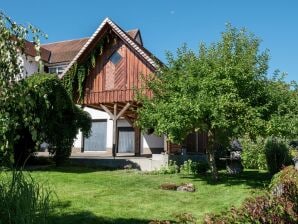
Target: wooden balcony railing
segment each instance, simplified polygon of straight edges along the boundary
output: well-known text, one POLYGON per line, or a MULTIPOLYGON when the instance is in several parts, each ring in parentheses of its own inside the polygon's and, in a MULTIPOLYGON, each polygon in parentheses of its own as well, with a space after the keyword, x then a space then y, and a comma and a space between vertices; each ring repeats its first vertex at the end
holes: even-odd
MULTIPOLYGON (((123 90, 108 90, 100 92, 95 92, 89 91, 91 92, 86 92, 84 98, 84 104, 90 104, 109 103, 114 103, 127 102, 131 102, 135 101, 135 90, 133 89, 125 89, 123 90)), ((151 97, 151 91, 147 90, 149 91, 146 91, 146 94, 151 97)))

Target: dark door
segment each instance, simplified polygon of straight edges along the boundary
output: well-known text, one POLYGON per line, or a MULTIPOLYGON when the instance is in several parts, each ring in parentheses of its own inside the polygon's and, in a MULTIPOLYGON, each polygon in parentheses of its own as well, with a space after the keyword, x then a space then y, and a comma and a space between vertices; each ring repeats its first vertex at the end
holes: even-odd
POLYGON ((118 130, 118 153, 134 153, 135 136, 134 129, 129 127, 119 127, 118 130))
POLYGON ((85 138, 84 141, 84 151, 106 151, 106 147, 107 129, 107 121, 105 120, 98 120, 92 122, 91 135, 89 138, 85 138))

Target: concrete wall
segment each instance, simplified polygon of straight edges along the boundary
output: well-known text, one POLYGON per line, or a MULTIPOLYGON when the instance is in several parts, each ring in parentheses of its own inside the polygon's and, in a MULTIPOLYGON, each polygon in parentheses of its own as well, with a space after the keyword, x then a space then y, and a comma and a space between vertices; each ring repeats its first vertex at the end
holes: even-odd
MULTIPOLYGON (((160 153, 163 149, 164 140, 163 137, 159 137, 155 135, 149 135, 143 134, 141 137, 141 153, 144 154, 160 153)), ((113 122, 110 118, 108 114, 105 112, 87 107, 83 109, 90 114, 93 120, 98 119, 103 119, 107 120, 107 140, 106 138, 107 146, 107 151, 110 151, 112 148, 113 126, 113 122)), ((75 140, 74 144, 74 148, 76 151, 80 151, 82 147, 82 134, 83 133, 79 132, 75 140)), ((120 119, 117 123, 117 127, 131 127, 131 126, 128 121, 124 119, 120 119)))

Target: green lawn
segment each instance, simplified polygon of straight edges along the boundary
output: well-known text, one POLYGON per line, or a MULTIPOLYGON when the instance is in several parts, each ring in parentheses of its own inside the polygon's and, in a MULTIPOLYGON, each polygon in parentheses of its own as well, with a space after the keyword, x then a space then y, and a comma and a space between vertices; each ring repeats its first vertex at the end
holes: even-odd
POLYGON ((202 218, 205 213, 212 212, 219 212, 233 205, 238 206, 248 196, 263 189, 264 185, 268 184, 269 178, 266 173, 261 173, 252 170, 244 172, 241 176, 235 177, 229 177, 223 174, 219 183, 215 184, 210 181, 209 177, 204 176, 194 177, 185 177, 177 175, 154 175, 142 174, 137 172, 120 170, 116 171, 102 171, 90 168, 74 167, 66 167, 62 168, 52 168, 52 170, 46 170, 32 171, 31 174, 37 180, 50 186, 56 193, 59 200, 57 208, 52 218, 54 223, 60 224, 81 223, 146 223, 150 220, 155 219, 163 219, 173 220, 173 215, 179 213, 186 212, 190 212, 197 218, 202 218), (191 182, 195 184, 197 191, 193 193, 167 191, 159 189, 159 185, 167 182, 180 183, 191 182))

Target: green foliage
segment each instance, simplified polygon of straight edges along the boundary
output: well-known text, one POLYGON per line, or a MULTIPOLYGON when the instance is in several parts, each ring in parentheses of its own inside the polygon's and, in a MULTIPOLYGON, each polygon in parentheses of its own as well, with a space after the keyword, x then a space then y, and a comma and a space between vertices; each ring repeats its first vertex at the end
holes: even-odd
POLYGON ((208 47, 202 44, 197 55, 186 47, 178 49, 176 57, 169 53, 168 55, 168 66, 160 69, 157 73, 157 78, 153 78, 148 81, 147 85, 153 92, 153 98, 149 99, 144 96, 141 99, 143 103, 143 107, 139 108, 139 117, 138 124, 142 127, 146 128, 154 126, 156 133, 160 135, 166 133, 168 138, 174 142, 181 143, 189 132, 193 130, 202 131, 211 131, 216 132, 217 136, 236 136, 255 126, 259 117, 257 111, 259 107, 263 105, 263 97, 265 90, 268 56, 267 52, 258 53, 259 44, 259 40, 252 35, 244 30, 238 30, 228 25, 219 42, 208 47))
POLYGON ((283 166, 288 165, 291 163, 291 158, 289 153, 289 149, 285 143, 279 139, 270 137, 266 140, 265 145, 265 153, 267 164, 268 169, 271 174, 274 174, 280 171, 283 166))
POLYGON ((177 50, 176 56, 167 53, 168 65, 157 70, 157 77, 153 77, 147 81, 145 88, 151 89, 153 93, 153 98, 149 98, 139 93, 139 98, 143 106, 138 109, 138 119, 137 124, 144 130, 153 127, 158 136, 165 134, 169 140, 175 143, 182 143, 186 136, 192 131, 207 132, 208 136, 207 150, 210 166, 214 179, 218 178, 214 155, 214 145, 224 141, 227 142, 229 138, 237 137, 246 132, 256 134, 265 130, 261 112, 267 96, 266 91, 267 80, 266 73, 268 66, 268 55, 267 51, 259 53, 259 39, 245 30, 239 30, 228 25, 219 42, 207 47, 204 43, 200 46, 198 55, 184 46, 177 50))
POLYGON ((37 29, 31 25, 25 27, 25 26, 17 24, 0 11, 0 89, 0 164, 11 164, 13 161, 13 149, 15 141, 19 139, 18 131, 22 122, 26 126, 34 138, 36 131, 29 125, 38 122, 33 114, 27 113, 31 106, 32 101, 30 100, 30 96, 24 94, 24 86, 18 81, 21 77, 24 68, 20 64, 20 57, 24 50, 24 42, 27 37, 32 37, 32 39, 36 44, 37 55, 36 62, 40 59, 38 50, 39 48, 39 37, 44 36, 39 29, 37 29))
POLYGON ((108 34, 100 40, 89 55, 87 59, 82 62, 78 63, 80 64, 75 63, 73 64, 63 77, 62 80, 64 86, 71 98, 75 97, 76 98, 77 96, 78 101, 82 100, 82 99, 84 92, 83 90, 84 82, 86 78, 89 74, 91 70, 95 68, 96 64, 96 59, 100 56, 101 56, 105 47, 110 41, 112 37, 116 43, 116 37, 114 36, 110 33, 111 34, 108 34))
POLYGON ((177 161, 172 161, 170 160, 167 165, 163 166, 158 170, 157 170, 152 173, 161 174, 175 174, 179 173, 179 167, 176 162, 177 161))
POLYGON ((195 162, 191 160, 186 160, 180 167, 180 173, 186 175, 196 175, 200 173, 205 173, 207 172, 209 168, 209 164, 208 163, 203 161, 197 162, 195 162))
POLYGON ((192 161, 193 160, 188 160, 184 162, 180 167, 180 173, 186 175, 193 175, 197 174, 197 163, 192 161))
POLYGON ((244 29, 239 30, 228 25, 219 42, 209 45, 201 44, 197 54, 190 50, 185 46, 177 50, 176 55, 168 53, 167 57, 168 65, 161 68, 157 71, 157 76, 153 76, 147 80, 145 87, 151 90, 153 94, 152 98, 146 97, 140 90, 137 98, 142 102, 142 107, 138 108, 138 119, 137 124, 144 130, 154 127, 156 134, 167 136, 169 140, 175 143, 182 143, 186 136, 193 131, 208 132, 207 151, 211 170, 215 180, 218 174, 214 160, 214 146, 222 142, 248 134, 250 137, 271 135, 289 137, 297 136, 298 118, 298 92, 296 83, 289 84, 284 81, 284 77, 277 72, 275 77, 270 80, 267 76, 268 62, 269 56, 267 51, 259 52, 260 40, 244 29))
POLYGON ((216 215, 210 214, 205 217, 204 223, 209 224, 215 224, 219 223, 223 224, 244 223, 259 223, 263 224, 268 223, 282 223, 293 224, 298 222, 298 172, 293 166, 289 166, 274 176, 274 177, 271 183, 271 191, 262 196, 255 197, 247 199, 239 209, 233 208, 230 210, 216 215))
MULTIPOLYGON (((295 168, 294 166, 288 166, 284 168, 279 172, 274 175, 271 182, 270 186, 270 190, 272 191, 281 184, 292 182, 292 185, 296 187, 298 192, 298 172, 295 168)), ((296 200, 298 200, 298 194, 294 197, 296 197, 296 200)))
POLYGON ((163 166, 158 170, 152 172, 155 174, 177 174, 179 173, 183 175, 195 175, 203 173, 205 173, 209 170, 209 166, 208 162, 204 161, 195 162, 191 160, 189 160, 185 161, 182 165, 179 166, 176 161, 174 161, 170 160, 168 164, 168 165, 163 166))
POLYGON ((241 140, 241 144, 243 149, 241 156, 243 166, 248 169, 252 169, 267 170, 267 165, 264 147, 265 143, 265 142, 264 138, 260 137, 259 137, 254 140, 250 139, 248 136, 244 136, 241 140))
POLYGON ((51 213, 52 209, 52 192, 45 187, 41 184, 36 182, 31 176, 25 175, 22 171, 18 171, 14 170, 13 172, 6 175, 5 176, 3 172, 1 175, 0 182, 0 223, 7 224, 5 223, 16 224, 35 224, 37 223, 44 224, 48 223, 49 214, 51 213))
POLYGON ((83 135, 87 137, 90 133, 91 125, 91 119, 90 115, 79 108, 73 103, 61 82, 56 76, 49 74, 34 74, 22 82, 27 86, 27 94, 32 98, 31 107, 28 112, 32 113, 38 122, 34 125, 35 135, 31 138, 37 142, 47 142, 50 146, 50 152, 52 153, 57 164, 62 163, 70 154, 74 139, 79 129, 81 129, 83 135))

